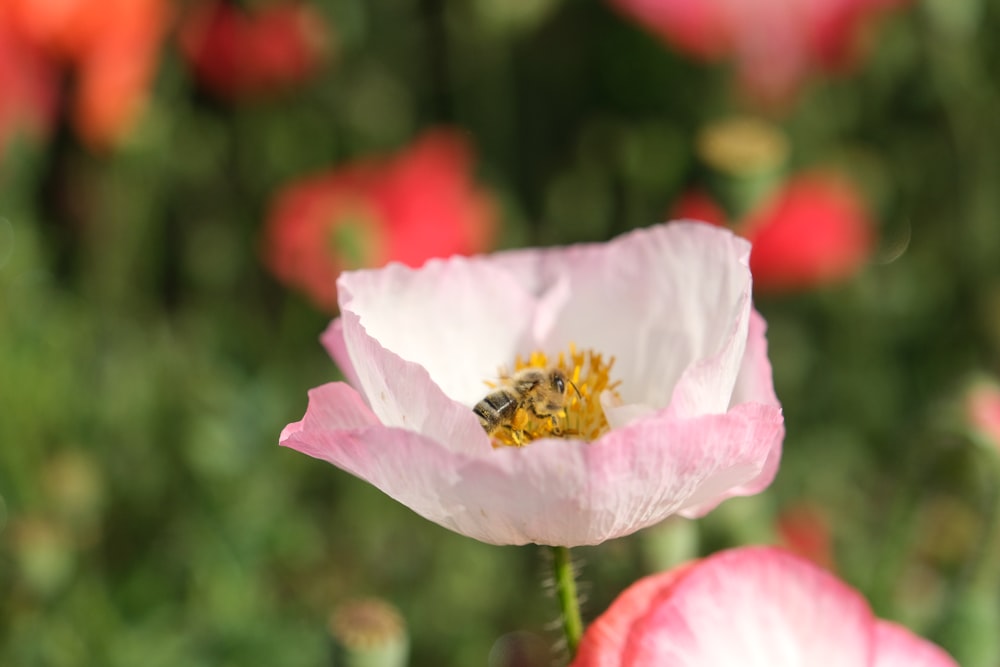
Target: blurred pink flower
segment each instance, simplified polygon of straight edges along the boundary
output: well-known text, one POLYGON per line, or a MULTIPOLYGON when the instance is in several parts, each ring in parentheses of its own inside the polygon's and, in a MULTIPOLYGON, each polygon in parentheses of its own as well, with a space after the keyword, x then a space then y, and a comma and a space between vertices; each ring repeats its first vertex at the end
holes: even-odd
POLYGON ((0 92, 0 164, 7 146, 15 135, 22 132, 37 137, 47 134, 54 120, 58 99, 58 80, 56 70, 38 50, 26 43, 20 35, 6 24, 4 16, 0 13, 0 92))
POLYGON ((330 44, 329 29, 318 12, 307 5, 296 2, 278 2, 263 5, 250 14, 229 2, 216 1, 199 4, 183 20, 179 34, 181 50, 201 84, 218 95, 232 99, 266 95, 301 83, 316 73, 328 53, 330 44))
POLYGON ((979 380, 967 392, 965 398, 965 415, 968 424, 977 435, 990 444, 1000 453, 1000 385, 992 381, 986 380, 979 380))
POLYGON ((727 231, 700 224, 673 223, 635 231, 606 243, 506 252, 487 256, 431 261, 418 270, 394 264, 383 269, 343 273, 338 283, 341 317, 333 322, 321 340, 351 383, 330 383, 312 390, 305 418, 284 428, 281 444, 333 464, 369 482, 424 517, 456 532, 493 544, 584 545, 626 535, 673 515, 700 516, 728 497, 758 493, 770 484, 778 466, 784 429, 780 406, 773 390, 762 317, 752 309, 747 243, 727 231), (586 425, 567 438, 543 437, 522 447, 503 447, 486 435, 472 409, 490 390, 483 383, 528 354, 553 358, 568 348, 579 373, 581 349, 590 351, 590 363, 575 378, 586 425), (590 384, 592 376, 603 375, 618 382, 590 384), (613 368, 602 362, 613 354, 613 368))
POLYGON ((897 624, 875 618, 865 600, 855 591, 823 569, 785 551, 770 547, 745 547, 722 552, 643 579, 632 585, 587 629, 572 667, 644 667, 656 664, 677 667, 703 667, 725 665, 793 667, 959 667, 943 650, 897 624))
POLYGON ((807 76, 817 71, 838 72, 851 68, 859 58, 864 34, 875 18, 889 10, 908 4, 908 0, 608 0, 620 11, 634 19, 675 48, 705 60, 734 59, 740 84, 752 97, 768 103, 785 102, 807 76))
POLYGON ((390 159, 359 161, 291 184, 276 195, 267 224, 264 248, 266 264, 282 282, 306 292, 319 307, 334 312, 337 306, 336 279, 342 270, 379 266, 394 261, 417 267, 429 258, 481 252, 490 248, 496 224, 495 208, 490 196, 471 181, 472 153, 462 135, 448 130, 429 131, 408 147, 390 159))
MULTIPOLYGON (((874 244, 874 228, 862 197, 847 180, 831 174, 817 172, 800 174, 790 179, 770 197, 739 221, 729 225, 753 244, 750 264, 756 290, 771 292, 809 289, 846 279, 856 274, 868 259, 874 244)), ((673 216, 702 220, 717 225, 729 224, 723 208, 703 192, 695 190, 684 195, 671 211, 673 216)))

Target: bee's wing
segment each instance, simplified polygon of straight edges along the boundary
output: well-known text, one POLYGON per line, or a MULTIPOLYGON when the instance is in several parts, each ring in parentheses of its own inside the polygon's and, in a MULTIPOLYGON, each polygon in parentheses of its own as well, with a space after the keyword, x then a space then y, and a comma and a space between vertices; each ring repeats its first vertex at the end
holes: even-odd
POLYGON ((515 382, 515 376, 505 367, 500 367, 498 371, 498 380, 496 381, 498 386, 513 386, 515 382))
POLYGON ((511 379, 514 389, 523 395, 535 389, 541 382, 539 378, 533 375, 518 377, 511 379))

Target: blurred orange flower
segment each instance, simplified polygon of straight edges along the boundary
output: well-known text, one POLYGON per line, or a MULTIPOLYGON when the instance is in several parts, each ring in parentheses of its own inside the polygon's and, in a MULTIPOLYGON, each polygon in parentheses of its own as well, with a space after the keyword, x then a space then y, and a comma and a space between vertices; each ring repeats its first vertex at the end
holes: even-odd
POLYGON ((342 270, 380 266, 392 260, 417 267, 429 258, 482 252, 489 248, 496 228, 496 211, 491 197, 471 182, 472 151, 460 133, 434 129, 392 158, 363 160, 292 183, 276 195, 266 227, 264 251, 266 264, 279 280, 308 294, 320 308, 333 312, 337 307, 335 281, 342 270))
POLYGON ((329 29, 319 14, 308 6, 294 2, 281 2, 265 6, 251 14, 225 2, 208 2, 198 6, 182 20, 179 38, 181 50, 202 86, 222 97, 233 98, 260 96, 303 82, 316 72, 329 51, 329 29))
POLYGON ((7 145, 17 133, 24 132, 35 136, 47 134, 55 116, 58 99, 58 86, 57 73, 40 53, 6 25, 0 14, 0 92, 0 163, 7 145))
POLYGON ((785 102, 805 78, 816 71, 835 72, 851 69, 862 51, 864 34, 874 18, 888 10, 907 4, 909 0, 701 0, 610 0, 612 5, 676 48, 704 60, 734 59, 740 84, 754 98, 770 103, 785 102))
POLYGON ((789 291, 812 288, 849 278, 857 272, 869 257, 874 243, 874 228, 862 197, 848 181, 833 174, 816 172, 800 174, 791 178, 770 197, 739 221, 729 221, 723 207, 702 190, 693 190, 681 197, 669 217, 701 220, 718 225, 728 225, 753 243, 750 264, 756 291, 789 291))
POLYGON ((107 148, 129 130, 142 108, 158 61, 160 42, 166 27, 168 11, 165 0, 61 0, 57 2, 30 0, 0 0, 0 15, 18 34, 53 60, 70 68, 74 72, 73 122, 84 141, 94 148, 107 148))

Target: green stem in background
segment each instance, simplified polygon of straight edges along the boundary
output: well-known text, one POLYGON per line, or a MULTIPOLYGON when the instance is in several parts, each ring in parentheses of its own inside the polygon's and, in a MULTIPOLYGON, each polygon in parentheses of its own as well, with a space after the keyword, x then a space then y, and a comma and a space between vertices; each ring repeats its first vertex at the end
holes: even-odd
POLYGON ((960 592, 971 590, 983 590, 996 591, 1000 586, 1000 560, 997 556, 1000 552, 1000 456, 993 456, 990 451, 988 478, 985 483, 988 495, 984 512, 984 521, 976 551, 971 555, 966 569, 956 586, 960 592))
MULTIPOLYGON (((951 599, 945 607, 944 618, 938 632, 943 646, 950 651, 957 662, 965 667, 995 667, 1000 659, 1000 636, 995 632, 1000 623, 1000 603, 997 599, 997 592, 1000 587, 1000 560, 996 555, 1000 549, 1000 489, 995 482, 1000 479, 1000 465, 996 469, 989 471, 997 477, 991 478, 992 492, 984 529, 978 552, 973 556, 968 569, 954 587, 951 599)), ((1000 464, 1000 456, 994 462, 1000 464)))
POLYGON ((973 578, 975 584, 994 591, 1000 587, 1000 547, 1000 457, 993 458, 994 470, 993 495, 991 505, 991 515, 987 520, 986 530, 982 544, 982 550, 979 555, 980 560, 974 571, 973 578))
POLYGON ((568 547, 552 547, 554 580, 562 617, 562 623, 571 660, 575 655, 582 636, 583 629, 576 587, 575 576, 568 547))

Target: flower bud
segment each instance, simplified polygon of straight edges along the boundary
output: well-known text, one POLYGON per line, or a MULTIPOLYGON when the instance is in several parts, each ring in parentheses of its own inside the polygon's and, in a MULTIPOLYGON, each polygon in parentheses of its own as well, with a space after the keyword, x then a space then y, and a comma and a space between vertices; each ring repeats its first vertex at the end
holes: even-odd
POLYGON ((345 602, 336 608, 330 618, 329 629, 333 644, 332 664, 336 667, 402 667, 408 663, 409 643, 405 622, 395 607, 379 599, 368 598, 345 602))
POLYGON ((788 139, 778 126, 754 117, 731 117, 718 120, 703 127, 697 136, 696 151, 700 159, 709 169, 710 188, 731 216, 739 218, 750 212, 776 188, 782 179, 790 150, 788 139))

